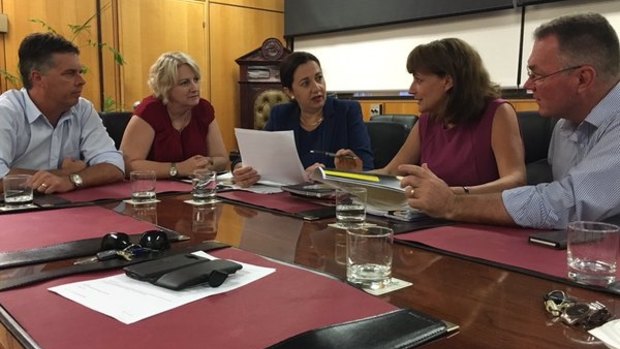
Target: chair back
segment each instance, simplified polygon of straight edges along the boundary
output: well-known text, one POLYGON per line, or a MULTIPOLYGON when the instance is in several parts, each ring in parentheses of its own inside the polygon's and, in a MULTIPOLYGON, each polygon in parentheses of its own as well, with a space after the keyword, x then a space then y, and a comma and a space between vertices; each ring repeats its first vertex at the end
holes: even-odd
POLYGON ((289 101, 289 97, 281 90, 277 89, 270 89, 262 92, 257 96, 254 102, 254 128, 259 130, 263 129, 269 118, 271 109, 274 105, 285 103, 289 101))
POLYGON ((374 168, 378 169, 387 165, 401 148, 414 125, 418 119, 417 115, 409 114, 383 114, 370 117, 370 122, 366 123, 369 135, 371 141, 371 145, 374 157, 374 168))
POLYGON ((524 150, 527 178, 527 183, 532 185, 552 181, 552 176, 551 169, 547 162, 548 150, 551 138, 557 119, 541 117, 538 112, 532 111, 517 112, 517 114, 520 130, 524 146, 524 150))
POLYGON ((388 164, 400 149, 404 143, 409 133, 409 131, 405 125, 401 123, 393 122, 372 121, 366 124, 371 143, 371 147, 374 157, 374 168, 376 169, 384 167, 388 164))
POLYGON ((130 119, 133 114, 130 112, 100 112, 99 114, 106 129, 109 135, 113 140, 117 149, 119 149, 125 129, 130 119))
POLYGON ((382 114, 376 115, 370 117, 370 122, 387 122, 400 123, 404 125, 407 130, 411 130, 418 119, 418 116, 413 114, 382 114))

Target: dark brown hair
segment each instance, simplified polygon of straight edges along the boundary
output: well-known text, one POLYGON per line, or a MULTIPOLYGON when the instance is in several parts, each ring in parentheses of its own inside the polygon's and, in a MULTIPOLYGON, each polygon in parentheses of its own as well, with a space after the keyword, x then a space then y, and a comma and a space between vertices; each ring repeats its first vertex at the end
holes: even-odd
POLYGON ((32 88, 32 83, 30 80, 30 74, 33 70, 44 71, 54 66, 52 56, 56 53, 72 53, 79 54, 79 50, 77 46, 63 37, 53 33, 34 33, 27 36, 21 43, 18 51, 19 61, 19 69, 24 87, 28 90, 32 88))
POLYGON ((452 123, 456 124, 474 121, 480 119, 489 100, 500 97, 500 87, 496 84, 492 83, 479 55, 474 48, 462 40, 455 38, 446 38, 415 47, 410 53, 407 59, 407 71, 413 75, 417 72, 425 74, 433 74, 441 77, 450 76, 453 81, 453 87, 449 90, 447 100, 438 114, 430 116, 434 118, 439 118, 446 123, 452 123))
POLYGON ((290 90, 292 88, 294 73, 299 66, 310 61, 315 61, 320 68, 320 63, 318 59, 313 55, 307 52, 299 51, 298 52, 294 52, 289 55, 281 62, 280 67, 280 78, 282 86, 287 88, 290 90))

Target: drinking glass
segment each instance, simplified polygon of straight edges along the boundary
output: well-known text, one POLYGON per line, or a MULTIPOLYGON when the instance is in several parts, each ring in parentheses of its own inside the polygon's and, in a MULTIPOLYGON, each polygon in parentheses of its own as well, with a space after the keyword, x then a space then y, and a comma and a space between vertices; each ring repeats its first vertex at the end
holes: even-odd
POLYGON ((216 194, 217 194, 217 172, 207 169, 198 169, 193 171, 192 186, 192 197, 195 202, 206 204, 212 204, 218 202, 216 194))
POLYGON ((132 194, 132 201, 136 203, 152 203, 156 198, 156 176, 155 171, 149 170, 138 170, 130 172, 130 178, 132 194))
POLYGON ((27 184, 29 180, 32 176, 25 174, 19 174, 17 175, 8 175, 3 178, 4 198, 5 204, 10 205, 23 205, 27 204, 32 203, 33 199, 33 188, 27 184))
POLYGON ((569 223, 567 234, 567 253, 568 277, 576 282, 591 285, 601 286, 605 287, 616 281, 616 268, 620 239, 620 227, 610 224, 598 222, 577 221, 569 223))
POLYGON ((336 217, 338 225, 344 228, 360 226, 365 222, 366 214, 366 208, 367 192, 366 188, 360 187, 350 187, 345 190, 338 190, 336 193, 336 217))
POLYGON ((347 229, 346 255, 347 261, 347 280, 352 283, 359 285, 365 288, 374 289, 382 288, 389 284, 391 280, 393 234, 393 230, 387 227, 375 226, 368 227, 356 227, 347 229))

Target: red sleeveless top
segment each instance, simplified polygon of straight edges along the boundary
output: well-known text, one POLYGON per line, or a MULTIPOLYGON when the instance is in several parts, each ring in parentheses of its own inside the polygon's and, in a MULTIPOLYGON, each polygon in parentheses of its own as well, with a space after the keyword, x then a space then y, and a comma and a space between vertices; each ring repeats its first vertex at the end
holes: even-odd
POLYGON ((444 128, 443 123, 431 119, 428 114, 423 114, 418 121, 421 147, 420 164, 427 163, 430 169, 450 186, 474 186, 493 181, 499 178, 496 161, 491 144, 491 139, 493 119, 498 106, 508 101, 496 99, 489 102, 480 120, 470 123, 456 125, 450 129, 444 128))

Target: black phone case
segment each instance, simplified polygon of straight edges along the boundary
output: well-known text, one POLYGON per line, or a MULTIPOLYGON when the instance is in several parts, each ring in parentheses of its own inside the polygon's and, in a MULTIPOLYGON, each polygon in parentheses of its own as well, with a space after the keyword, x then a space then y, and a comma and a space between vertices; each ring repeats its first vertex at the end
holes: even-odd
POLYGON ((158 278, 153 284, 166 288, 174 290, 181 290, 190 287, 202 284, 207 284, 212 287, 218 287, 225 281, 228 275, 234 273, 243 267, 239 264, 228 260, 217 259, 202 263, 196 264, 181 268, 167 273, 158 278))
POLYGON ((128 266, 123 269, 128 277, 143 281, 153 282, 163 275, 169 272, 196 264, 205 263, 211 260, 191 254, 184 254, 182 255, 175 255, 128 266))

